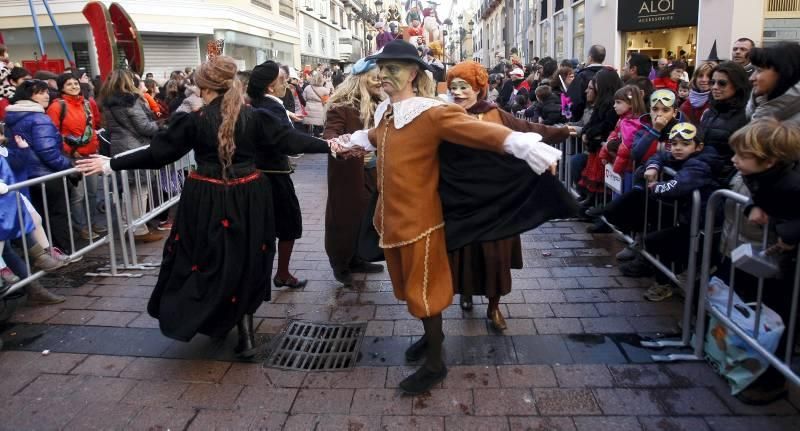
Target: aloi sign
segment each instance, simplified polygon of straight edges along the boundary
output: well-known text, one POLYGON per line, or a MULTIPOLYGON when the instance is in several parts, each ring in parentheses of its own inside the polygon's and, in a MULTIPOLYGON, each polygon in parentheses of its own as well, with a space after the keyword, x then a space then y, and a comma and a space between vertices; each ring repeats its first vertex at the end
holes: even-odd
POLYGON ((631 31, 657 29, 664 28, 693 26, 697 24, 698 16, 698 6, 699 0, 618 0, 618 31, 631 31))

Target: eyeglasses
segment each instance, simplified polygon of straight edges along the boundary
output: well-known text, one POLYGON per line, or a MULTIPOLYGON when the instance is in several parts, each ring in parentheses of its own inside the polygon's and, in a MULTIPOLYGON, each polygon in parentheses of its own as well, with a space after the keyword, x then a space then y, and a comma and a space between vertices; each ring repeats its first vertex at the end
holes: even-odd
POLYGON ((667 107, 673 107, 675 100, 675 94, 669 90, 662 89, 654 91, 650 98, 651 106, 659 102, 663 104, 667 107))
POLYGON ((697 128, 693 124, 689 123, 678 123, 670 130, 669 135, 669 139, 673 139, 679 136, 685 140, 693 140, 697 133, 697 128))
POLYGON ((713 79, 709 81, 709 85, 712 86, 718 85, 721 89, 722 88, 726 87, 729 83, 729 81, 724 79, 716 80, 713 79))

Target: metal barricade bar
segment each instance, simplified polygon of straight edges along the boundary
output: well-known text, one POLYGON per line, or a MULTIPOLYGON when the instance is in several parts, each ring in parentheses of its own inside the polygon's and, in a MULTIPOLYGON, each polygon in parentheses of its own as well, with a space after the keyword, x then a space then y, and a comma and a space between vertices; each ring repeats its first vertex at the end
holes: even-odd
MULTIPOLYGON (((714 253, 713 234, 716 221, 714 216, 719 206, 730 200, 737 204, 733 240, 740 245, 738 227, 741 220, 741 208, 750 201, 749 197, 727 190, 718 190, 711 195, 707 205, 705 227, 706 236, 703 241, 700 289, 702 293, 698 305, 694 346, 694 355, 702 358, 706 332, 706 314, 708 313, 737 335, 751 348, 782 374, 785 378, 795 385, 800 386, 800 376, 790 367, 796 334, 798 303, 800 296, 800 249, 797 253, 792 288, 792 300, 789 321, 783 323, 787 331, 786 352, 782 360, 761 345, 757 338, 763 301, 764 277, 758 277, 758 283, 754 337, 749 334, 731 319, 735 289, 735 279, 729 279, 729 294, 725 311, 709 305, 708 290, 711 277, 711 258, 714 253)), ((763 227, 762 246, 767 243, 769 225, 763 227)), ((731 272, 735 272, 735 266, 731 262, 731 272)))

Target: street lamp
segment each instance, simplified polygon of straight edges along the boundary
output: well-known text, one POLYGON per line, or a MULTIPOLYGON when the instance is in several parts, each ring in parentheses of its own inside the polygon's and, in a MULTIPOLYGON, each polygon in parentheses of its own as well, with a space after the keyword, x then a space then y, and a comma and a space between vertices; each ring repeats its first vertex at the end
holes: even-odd
POLYGON ((463 18, 464 20, 463 14, 459 14, 457 18, 459 25, 459 60, 460 62, 464 60, 463 47, 463 43, 465 35, 465 31, 463 27, 463 18))

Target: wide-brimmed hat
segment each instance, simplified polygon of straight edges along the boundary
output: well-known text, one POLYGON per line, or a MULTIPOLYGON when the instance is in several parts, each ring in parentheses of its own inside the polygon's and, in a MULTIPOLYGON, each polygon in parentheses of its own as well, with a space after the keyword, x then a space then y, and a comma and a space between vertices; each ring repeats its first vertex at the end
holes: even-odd
POLYGON ((422 70, 428 70, 428 66, 419 55, 417 49, 411 44, 402 40, 395 40, 388 43, 377 53, 367 57, 366 60, 373 60, 377 62, 391 60, 416 63, 422 70))

